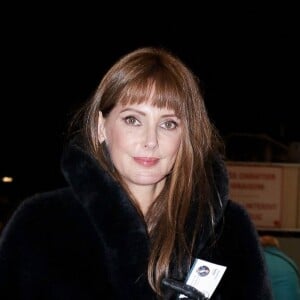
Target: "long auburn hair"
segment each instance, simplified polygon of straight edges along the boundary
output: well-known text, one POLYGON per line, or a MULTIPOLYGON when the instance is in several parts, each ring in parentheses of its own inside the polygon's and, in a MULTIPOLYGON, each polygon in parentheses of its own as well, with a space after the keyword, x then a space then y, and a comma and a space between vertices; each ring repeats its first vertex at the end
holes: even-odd
MULTIPOLYGON (((172 171, 168 176, 165 186, 144 217, 149 233, 151 244, 148 266, 148 281, 156 294, 161 295, 161 280, 170 275, 171 269, 176 269, 179 275, 187 271, 184 268, 186 259, 191 262, 196 239, 204 225, 204 215, 209 216, 209 220, 214 221, 214 206, 211 178, 211 168, 209 162, 212 154, 218 152, 222 143, 217 131, 208 116, 200 88, 198 79, 188 67, 177 57, 168 50, 161 48, 145 47, 137 49, 122 57, 107 71, 90 100, 86 102, 74 119, 80 118, 82 122, 81 130, 84 137, 89 151, 106 171, 110 173, 114 179, 120 182, 128 193, 130 199, 142 215, 135 200, 111 163, 104 143, 100 144, 98 137, 98 124, 99 110, 105 118, 117 103, 141 103, 150 99, 153 105, 173 109, 183 122, 182 140, 172 171), (188 218, 193 202, 198 202, 197 211, 192 212, 195 217, 193 221, 192 238, 188 238, 186 233, 188 218)), ((212 226, 206 230, 212 230, 212 226)))

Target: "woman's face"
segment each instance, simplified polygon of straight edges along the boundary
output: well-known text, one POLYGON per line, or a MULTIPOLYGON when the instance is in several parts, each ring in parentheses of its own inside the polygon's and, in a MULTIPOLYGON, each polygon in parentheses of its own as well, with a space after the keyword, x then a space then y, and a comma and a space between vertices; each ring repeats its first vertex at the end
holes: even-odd
POLYGON ((180 146, 182 134, 182 122, 172 109, 162 108, 158 108, 147 102, 140 104, 131 104, 125 105, 117 104, 106 118, 102 118, 102 115, 100 111, 99 125, 100 131, 99 141, 105 140, 109 150, 113 164, 129 187, 136 188, 136 186, 157 185, 163 186, 167 175, 171 172, 173 166, 180 146))

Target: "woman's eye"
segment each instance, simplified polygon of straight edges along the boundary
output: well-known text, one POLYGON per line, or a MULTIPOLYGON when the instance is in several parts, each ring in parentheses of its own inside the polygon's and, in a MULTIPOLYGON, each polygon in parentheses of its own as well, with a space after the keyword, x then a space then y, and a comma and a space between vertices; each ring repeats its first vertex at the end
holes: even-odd
POLYGON ((166 129, 173 129, 177 128, 178 124, 174 121, 167 121, 163 123, 162 127, 164 127, 166 129))
POLYGON ((124 120, 126 124, 135 126, 139 126, 140 124, 140 123, 136 118, 132 116, 127 116, 129 117, 125 117, 124 120))

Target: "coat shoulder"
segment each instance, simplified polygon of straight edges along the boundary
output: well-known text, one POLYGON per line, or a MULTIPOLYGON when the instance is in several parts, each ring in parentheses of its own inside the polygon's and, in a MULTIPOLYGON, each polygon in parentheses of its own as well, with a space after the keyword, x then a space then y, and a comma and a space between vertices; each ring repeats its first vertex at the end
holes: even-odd
POLYGON ((76 201, 70 188, 62 188, 56 190, 40 193, 38 193, 28 197, 22 201, 13 213, 5 226, 1 235, 1 240, 6 239, 6 236, 11 234, 13 232, 14 236, 18 236, 18 233, 25 235, 29 232, 37 232, 49 229, 54 225, 63 222, 73 211, 77 211, 80 204, 76 201))
POLYGON ((227 206, 225 210, 225 217, 227 221, 231 226, 235 226, 240 225, 238 226, 242 229, 240 230, 245 230, 247 228, 256 232, 256 228, 251 218, 249 213, 244 206, 232 200, 229 200, 227 206))

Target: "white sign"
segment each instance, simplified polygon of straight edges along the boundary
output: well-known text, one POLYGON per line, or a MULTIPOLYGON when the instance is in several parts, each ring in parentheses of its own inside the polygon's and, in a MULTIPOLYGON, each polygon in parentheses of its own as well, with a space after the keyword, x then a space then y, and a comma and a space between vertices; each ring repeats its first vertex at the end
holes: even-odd
POLYGON ((281 228, 281 211, 283 187, 282 188, 283 182, 283 169, 279 167, 251 166, 239 165, 227 165, 230 186, 229 190, 230 198, 235 201, 240 203, 245 206, 256 226, 260 227, 281 228))

